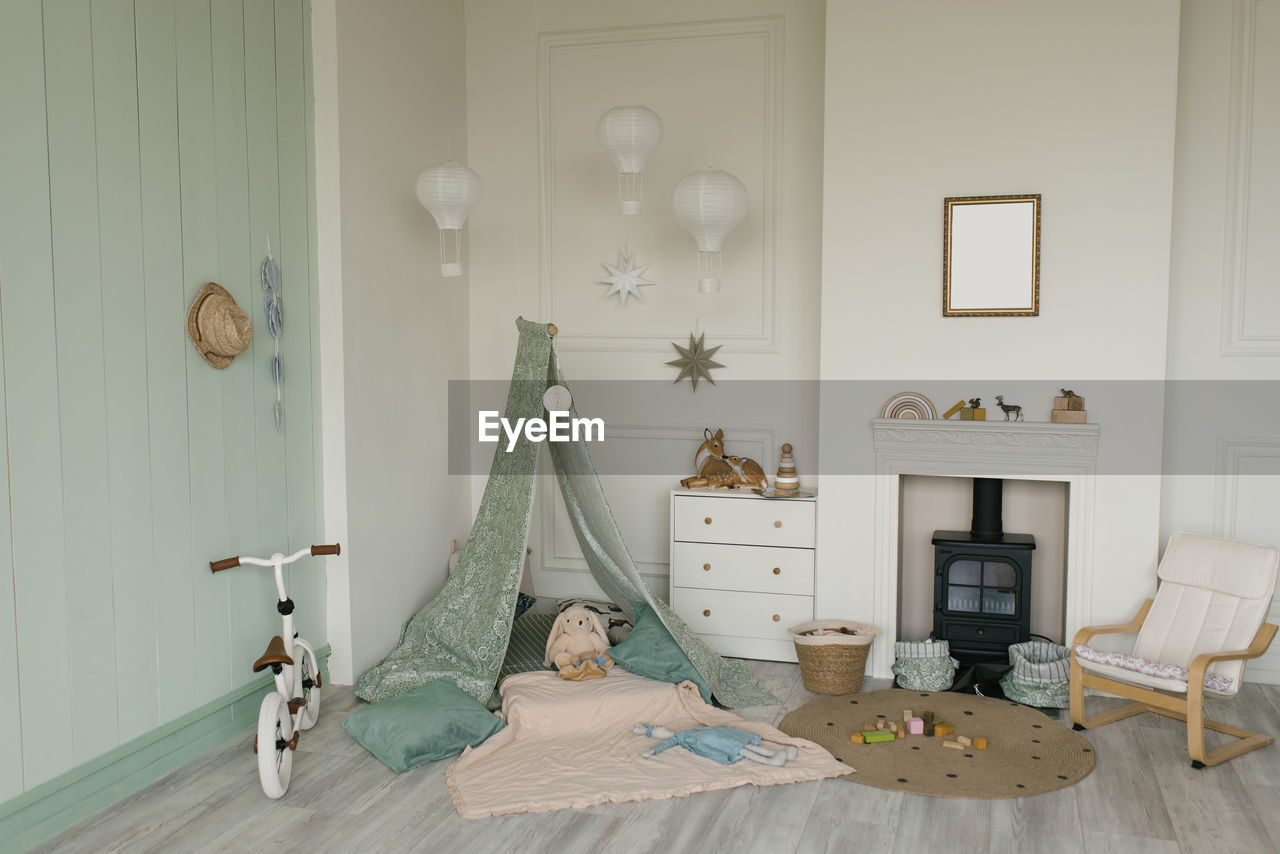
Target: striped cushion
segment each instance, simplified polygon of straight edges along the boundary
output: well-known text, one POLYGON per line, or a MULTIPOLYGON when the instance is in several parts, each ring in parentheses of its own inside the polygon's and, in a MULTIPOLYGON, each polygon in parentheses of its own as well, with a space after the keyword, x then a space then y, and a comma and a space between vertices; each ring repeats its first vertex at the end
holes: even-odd
POLYGON ((544 663, 547 640, 558 615, 527 612, 513 622, 508 648, 499 675, 499 680, 509 675, 547 669, 544 663))

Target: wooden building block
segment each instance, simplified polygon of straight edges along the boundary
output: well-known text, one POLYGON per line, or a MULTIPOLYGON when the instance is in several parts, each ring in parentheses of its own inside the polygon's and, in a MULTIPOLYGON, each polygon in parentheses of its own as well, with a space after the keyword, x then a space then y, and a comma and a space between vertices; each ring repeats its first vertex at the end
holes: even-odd
POLYGON ((985 750, 987 747, 987 739, 984 737, 975 737, 973 740, 973 745, 976 749, 981 750, 985 750))
POLYGON ((910 709, 904 709, 902 715, 904 721, 909 721, 914 715, 910 709))
POLYGON ((970 421, 974 420, 974 410, 969 407, 965 407, 960 412, 961 421, 970 421))
POLYGON ((946 723, 934 723, 934 733, 936 737, 944 737, 954 733, 954 726, 946 723))
POLYGON ((1071 423, 1080 424, 1087 423, 1087 414, 1085 410, 1058 410, 1056 409, 1051 412, 1051 421, 1054 423, 1071 423))
POLYGON ((1065 411, 1069 409, 1069 398, 1061 396, 1055 396, 1053 399, 1053 404, 1052 409, 1058 411, 1065 411))
POLYGON ((1085 398, 1081 396, 1066 397, 1060 396, 1056 396, 1053 400, 1053 410, 1060 411, 1081 411, 1085 410, 1085 398))
POLYGON ((935 730, 934 725, 931 721, 923 723, 923 734, 927 737, 935 737, 935 730))
POLYGON ((908 720, 907 725, 908 733, 914 735, 924 735, 924 722, 918 717, 913 717, 908 720))
POLYGON ((979 421, 986 421, 986 408, 977 408, 972 410, 973 414, 972 420, 979 421))
POLYGON ((949 419, 955 414, 963 409, 965 405, 965 401, 962 400, 958 402, 944 413, 943 418, 945 419, 949 419))
POLYGON ((919 717, 926 723, 932 723, 934 720, 934 716, 933 712, 926 710, 919 713, 919 717))
POLYGON ((865 738, 864 733, 860 732, 855 732, 850 735, 850 742, 857 744, 861 744, 865 743, 865 738))
POLYGON ((963 735, 959 735, 954 740, 967 747, 972 744, 972 740, 968 737, 963 735))
POLYGON ((864 743, 870 744, 894 741, 895 737, 892 733, 881 731, 862 732, 864 739, 864 743))
POLYGON ((959 750, 963 750, 965 747, 958 742, 950 740, 945 740, 942 745, 947 748, 959 750))

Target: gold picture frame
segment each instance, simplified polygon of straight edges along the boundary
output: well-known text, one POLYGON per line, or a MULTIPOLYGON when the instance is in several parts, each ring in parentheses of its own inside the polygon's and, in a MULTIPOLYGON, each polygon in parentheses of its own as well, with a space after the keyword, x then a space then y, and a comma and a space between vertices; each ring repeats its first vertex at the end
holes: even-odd
POLYGON ((1037 194, 1022 195, 948 197, 944 199, 943 315, 947 317, 980 316, 1039 316, 1040 220, 1041 196, 1037 194))

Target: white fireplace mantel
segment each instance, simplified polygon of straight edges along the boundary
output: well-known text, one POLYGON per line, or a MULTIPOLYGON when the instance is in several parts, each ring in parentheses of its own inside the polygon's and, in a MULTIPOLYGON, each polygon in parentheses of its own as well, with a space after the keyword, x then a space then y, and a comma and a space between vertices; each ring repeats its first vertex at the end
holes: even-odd
POLYGON ((1079 628, 1090 624, 1093 583, 1093 543, 1096 463, 1100 427, 1096 424, 1062 424, 1046 422, 963 421, 874 419, 872 423, 876 470, 873 618, 886 640, 875 647, 872 663, 873 676, 890 678, 898 627, 900 499, 901 475, 1007 478, 1068 483, 1068 523, 1066 557, 1066 639, 1079 628))

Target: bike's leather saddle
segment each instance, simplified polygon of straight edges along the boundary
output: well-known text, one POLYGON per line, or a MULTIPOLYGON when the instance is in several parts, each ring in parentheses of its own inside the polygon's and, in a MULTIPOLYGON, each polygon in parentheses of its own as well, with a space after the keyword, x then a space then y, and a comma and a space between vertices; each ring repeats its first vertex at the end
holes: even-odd
POLYGON ((274 664, 294 664, 293 660, 286 652, 282 638, 278 636, 274 636, 269 643, 264 654, 253 664, 253 671, 258 672, 274 664))

